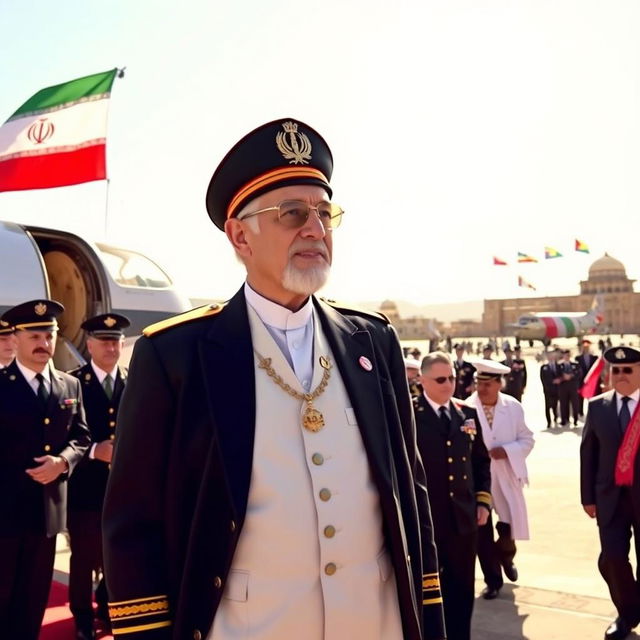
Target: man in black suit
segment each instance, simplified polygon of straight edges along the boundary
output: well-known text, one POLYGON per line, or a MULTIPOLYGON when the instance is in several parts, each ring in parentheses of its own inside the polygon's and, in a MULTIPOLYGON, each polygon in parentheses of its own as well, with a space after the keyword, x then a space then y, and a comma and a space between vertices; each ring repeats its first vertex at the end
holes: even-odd
MULTIPOLYGON (((101 523, 102 509, 111 460, 119 405, 126 382, 126 370, 118 365, 124 340, 123 330, 131 325, 129 319, 119 314, 111 313, 92 317, 83 322, 82 327, 87 333, 86 345, 91 361, 70 373, 80 381, 88 425, 93 443, 90 449, 78 465, 69 481, 68 500, 68 526, 71 550, 69 584, 69 596, 70 608, 76 622, 76 640, 95 638, 92 588, 94 571, 103 569, 101 523)), ((96 614, 102 625, 109 625, 108 599, 103 575, 95 592, 97 608, 96 614)))
POLYGON ((521 352, 520 344, 515 346, 515 353, 508 345, 504 351, 506 358, 500 363, 510 368, 510 372, 505 377, 505 385, 503 389, 503 393, 510 395, 521 402, 522 398, 527 382, 527 375, 526 364, 520 356, 521 352))
POLYGON ((50 363, 55 347, 58 315, 64 310, 61 304, 50 300, 34 300, 9 309, 1 319, 14 328, 17 348, 17 357, 0 375, 0 513, 0 633, 3 637, 24 640, 37 640, 48 597, 54 563, 56 535, 66 529, 67 478, 90 445, 90 436, 85 420, 80 387, 76 379, 55 369, 50 363))
POLYGON ((625 638, 640 621, 640 585, 637 578, 640 574, 640 464, 637 453, 640 436, 640 413, 637 408, 640 397, 640 351, 630 347, 621 346, 608 349, 603 356, 611 366, 613 389, 590 400, 581 442, 581 503, 589 517, 597 519, 601 549, 598 561, 599 570, 608 585, 612 600, 618 612, 618 617, 606 630, 605 639, 618 640, 625 638), (629 562, 630 541, 632 530, 635 544, 636 565, 635 574, 629 562))
POLYGON ((543 389, 545 404, 546 428, 550 428, 557 423, 559 416, 558 408, 559 396, 559 387, 562 380, 562 375, 557 361, 559 352, 554 350, 547 353, 548 362, 542 365, 540 371, 540 376, 543 389))
POLYGON ((578 418, 580 411, 580 397, 578 393, 579 370, 577 364, 571 361, 570 354, 570 350, 567 349, 562 351, 562 358, 559 363, 559 367, 562 377, 559 387, 559 399, 561 419, 562 426, 568 426, 572 417, 575 426, 578 426, 578 418))
POLYGON ((475 566, 478 526, 486 525, 491 507, 491 494, 490 458, 482 437, 481 428, 475 409, 451 401, 456 380, 450 356, 443 352, 434 352, 423 358, 421 381, 424 391, 414 402, 418 445, 427 476, 436 545, 438 552, 447 634, 448 640, 469 640, 474 598, 475 566))
POLYGON ((120 412, 119 426, 103 514, 105 565, 113 630, 131 639, 277 637, 439 640, 445 637, 436 555, 423 468, 416 448, 415 426, 401 349, 395 331, 383 316, 324 302, 312 295, 324 284, 331 264, 332 234, 342 218, 342 209, 331 202, 332 155, 324 139, 306 124, 288 119, 267 123, 242 138, 225 157, 211 178, 206 201, 210 218, 224 232, 247 271, 246 285, 226 304, 208 306, 148 328, 136 344, 120 412))
POLYGON ((464 359, 464 353, 465 351, 463 343, 457 343, 454 345, 455 355, 454 365, 456 376, 456 380, 454 396, 459 399, 465 400, 474 391, 474 377, 475 369, 473 365, 464 359))

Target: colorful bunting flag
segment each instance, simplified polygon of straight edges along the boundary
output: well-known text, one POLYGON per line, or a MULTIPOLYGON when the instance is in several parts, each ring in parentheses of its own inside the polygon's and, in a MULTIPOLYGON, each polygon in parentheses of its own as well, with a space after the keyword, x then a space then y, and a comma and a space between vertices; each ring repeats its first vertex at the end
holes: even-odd
POLYGON ((521 263, 537 263, 538 261, 537 259, 527 254, 520 252, 518 252, 518 262, 521 263))
POLYGON ((507 266, 508 263, 505 261, 501 259, 494 256, 493 259, 493 265, 502 266, 507 266))
POLYGON ((551 247, 545 247, 545 259, 551 259, 555 258, 562 257, 562 254, 557 250, 551 247))
POLYGON ((575 251, 579 252, 588 253, 590 252, 588 245, 584 243, 577 239, 575 241, 575 251))
POLYGON ((521 276, 518 276, 518 286, 527 288, 531 289, 535 291, 536 287, 526 280, 521 276))

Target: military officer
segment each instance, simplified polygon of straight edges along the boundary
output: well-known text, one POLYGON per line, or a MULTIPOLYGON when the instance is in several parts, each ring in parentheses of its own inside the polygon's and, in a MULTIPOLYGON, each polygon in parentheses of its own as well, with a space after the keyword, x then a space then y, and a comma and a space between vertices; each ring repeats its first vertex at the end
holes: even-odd
POLYGON ((0 370, 2 370, 11 364, 15 357, 16 345, 13 328, 8 322, 0 321, 0 370))
MULTIPOLYGON (((69 596, 70 608, 75 619, 77 640, 83 640, 95 637, 93 621, 92 588, 94 570, 102 567, 101 515, 111 459, 119 404, 126 383, 126 370, 118 365, 124 340, 123 330, 131 325, 129 319, 119 314, 109 313, 88 318, 82 325, 87 334, 86 344, 91 361, 70 373, 80 381, 87 419, 93 443, 89 451, 78 465, 69 481, 68 510, 68 524, 71 551, 69 583, 69 596)), ((97 616, 103 625, 109 623, 106 587, 103 576, 96 590, 97 616)))
POLYGON ((416 400, 415 409, 418 446, 426 471, 441 578, 447 634, 448 640, 469 640, 474 597, 475 566, 478 526, 486 525, 491 507, 490 484, 490 459, 482 437, 481 427, 475 410, 452 400, 455 379, 451 360, 448 354, 434 351, 422 360, 421 381, 424 392, 416 400))
POLYGON ((308 125, 288 118, 264 124, 241 139, 222 160, 210 182, 206 202, 211 220, 224 232, 247 271, 246 283, 227 304, 204 307, 148 328, 136 344, 119 416, 119 425, 103 515, 105 565, 113 630, 133 640, 169 638, 338 640, 348 637, 387 640, 445 638, 437 562, 424 474, 416 447, 415 426, 401 349, 395 331, 384 317, 323 301, 313 296, 329 275, 334 235, 344 211, 331 200, 332 155, 324 139, 308 125))
POLYGON ((580 397, 578 393, 578 383, 580 375, 578 365, 570 360, 570 350, 562 350, 562 358, 559 363, 559 368, 562 378, 559 387, 559 398, 561 421, 562 426, 569 426, 570 415, 572 415, 575 426, 578 426, 578 416, 580 412, 580 397))
POLYGON ((14 328, 17 348, 16 358, 0 375, 0 514, 0 633, 4 637, 37 640, 48 597, 53 570, 56 535, 66 529, 67 479, 90 445, 90 435, 86 425, 80 387, 76 379, 55 369, 50 362, 54 352, 57 332, 57 318, 63 311, 62 305, 52 300, 34 300, 9 309, 1 319, 14 328))
POLYGON ((404 359, 406 376, 410 394, 413 398, 418 397, 422 392, 422 387, 420 383, 420 361, 417 360, 411 357, 405 357, 404 359))
POLYGON ((454 347, 456 358, 454 362, 454 366, 456 375, 456 380, 454 397, 464 400, 474 391, 474 379, 475 367, 469 362, 464 359, 464 345, 460 343, 456 343, 454 347))
POLYGON ((513 350, 507 345, 504 352, 506 358, 500 363, 510 368, 510 372, 505 377, 505 385, 503 389, 503 393, 510 395, 515 398, 520 402, 522 401, 522 395, 526 387, 527 377, 526 365, 523 359, 520 357, 521 349, 520 345, 516 345, 515 350, 515 356, 513 350))
POLYGON ((545 404, 546 427, 551 428, 557 423, 559 415, 558 407, 559 397, 559 387, 562 380, 562 374, 559 365, 557 361, 559 352, 555 350, 547 353, 548 361, 541 366, 540 371, 540 377, 543 389, 545 404))
POLYGON ((583 431, 580 451, 581 467, 581 502, 586 513, 597 520, 601 548, 598 567, 609 588, 612 600, 618 612, 618 616, 605 631, 605 639, 618 640, 627 637, 640 621, 640 541, 640 465, 638 455, 638 444, 640 440, 640 414, 638 410, 640 397, 640 350, 620 345, 606 350, 603 357, 610 364, 613 389, 590 400, 583 431), (635 544, 636 568, 632 569, 629 560, 630 542, 632 530, 635 544))

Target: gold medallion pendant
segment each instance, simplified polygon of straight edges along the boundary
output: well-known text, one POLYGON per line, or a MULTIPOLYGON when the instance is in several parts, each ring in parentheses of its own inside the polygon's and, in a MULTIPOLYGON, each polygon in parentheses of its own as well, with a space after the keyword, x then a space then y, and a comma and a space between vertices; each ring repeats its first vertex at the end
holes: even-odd
POLYGON ((325 424, 323 414, 313 407, 312 403, 308 401, 307 407, 303 415, 302 424, 305 429, 312 432, 317 432, 323 428, 325 424))

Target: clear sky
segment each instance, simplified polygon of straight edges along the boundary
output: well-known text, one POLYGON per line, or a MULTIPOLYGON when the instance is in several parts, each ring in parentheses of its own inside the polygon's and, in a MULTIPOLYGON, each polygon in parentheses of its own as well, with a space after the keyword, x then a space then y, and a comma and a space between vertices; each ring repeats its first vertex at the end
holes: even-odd
POLYGON ((384 0, 181 0, 85 0, 13 2, 0 0, 3 27, 0 120, 4 121, 36 90, 82 76, 126 65, 126 78, 115 81, 110 109, 108 140, 108 219, 104 225, 106 182, 30 192, 0 193, 0 219, 75 230, 87 237, 137 249, 159 261, 189 296, 229 297, 244 278, 224 235, 209 222, 203 201, 210 176, 227 149, 252 128, 275 118, 292 117, 309 123, 326 137, 334 153, 334 198, 346 211, 342 226, 335 232, 334 269, 325 293, 343 300, 403 299, 419 304, 486 298, 577 293, 591 263, 606 251, 626 264, 628 276, 640 279, 640 38, 640 4, 635 0, 384 0), (541 264, 514 265, 518 250, 539 257, 541 264), (544 245, 556 248, 566 257, 542 262, 544 245), (590 256, 573 252, 575 237, 590 245, 590 256), (516 287, 519 274, 538 287, 537 293, 516 287), (493 255, 511 262, 509 267, 492 267, 493 255))

